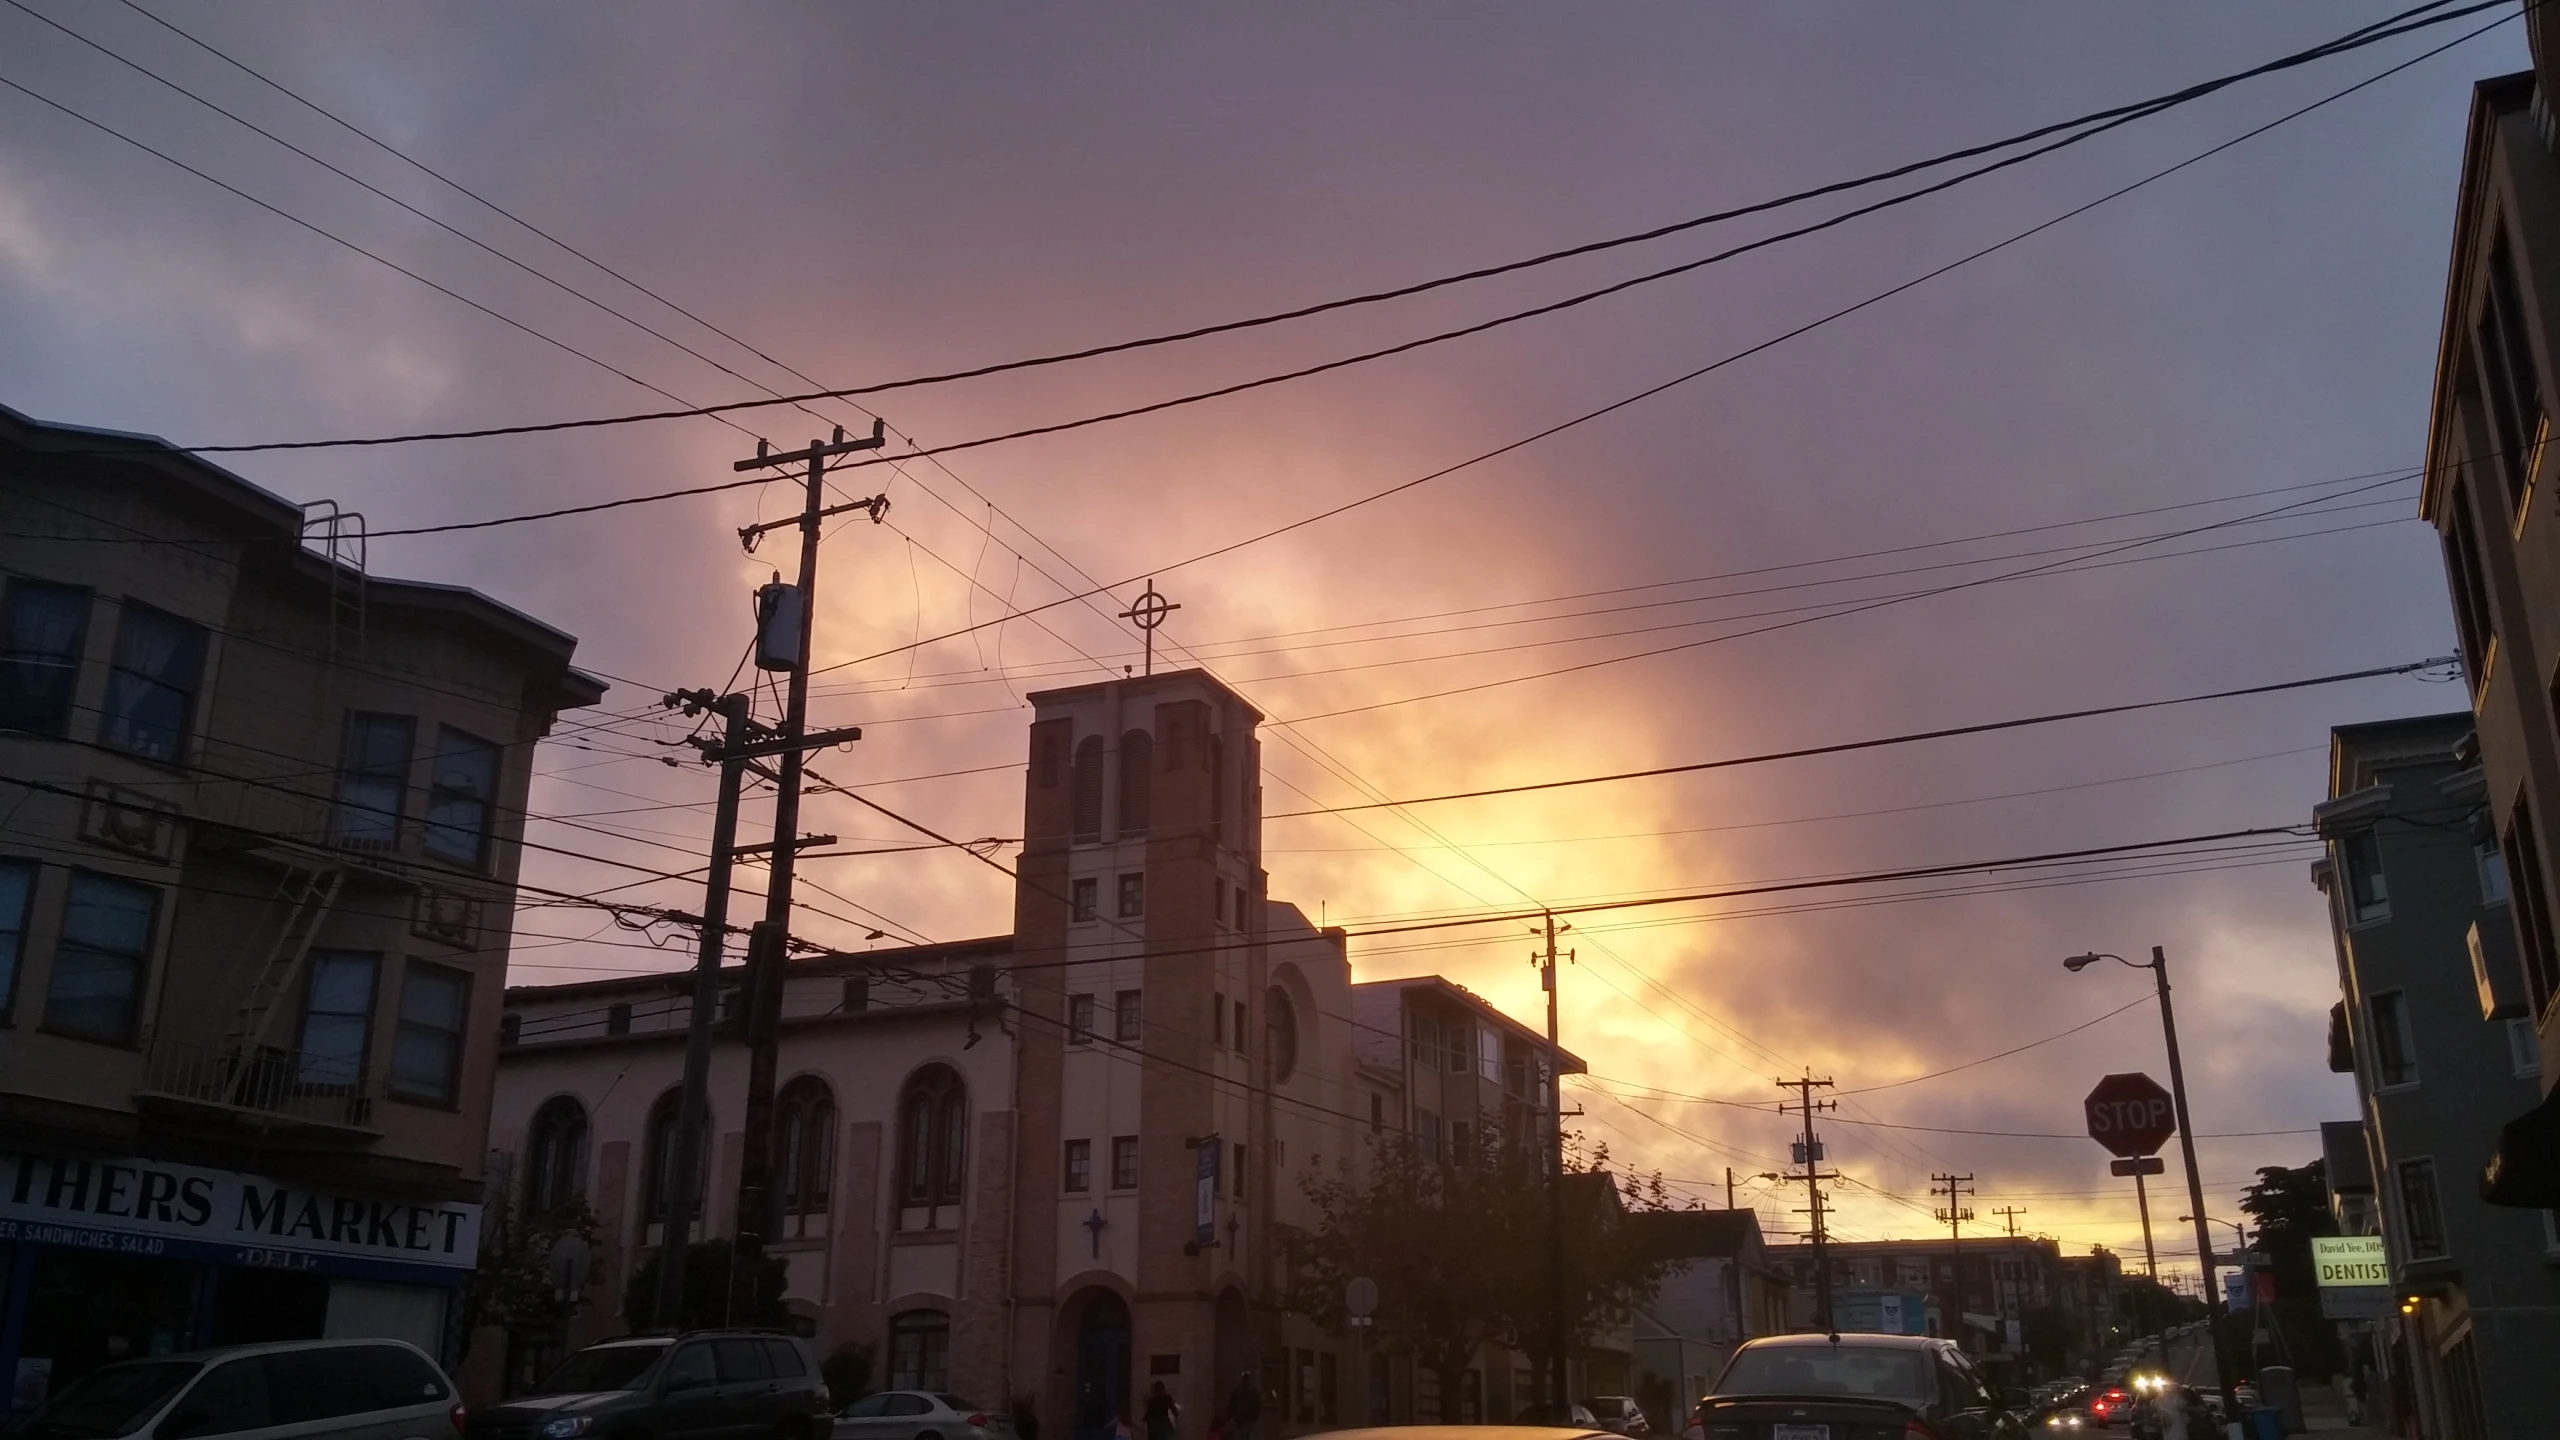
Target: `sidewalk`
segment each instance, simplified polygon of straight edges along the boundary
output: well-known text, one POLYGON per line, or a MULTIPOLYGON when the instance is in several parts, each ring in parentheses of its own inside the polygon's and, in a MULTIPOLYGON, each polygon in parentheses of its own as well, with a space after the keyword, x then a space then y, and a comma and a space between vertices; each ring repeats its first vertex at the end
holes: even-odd
POLYGON ((2363 1426, 2352 1426, 2347 1422, 2345 1406, 2328 1385, 2308 1385, 2303 1388, 2302 1398, 2306 1434, 2338 1440, 2378 1440, 2383 1432, 2363 1426))

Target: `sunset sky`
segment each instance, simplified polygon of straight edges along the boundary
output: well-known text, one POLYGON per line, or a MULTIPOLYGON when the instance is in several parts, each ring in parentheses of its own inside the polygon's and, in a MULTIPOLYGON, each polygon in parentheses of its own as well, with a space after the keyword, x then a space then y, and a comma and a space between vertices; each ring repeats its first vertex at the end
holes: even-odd
MULTIPOLYGON (((1178 603, 1158 663, 1204 663, 1264 710, 1268 812, 1610 772, 2287 680, 2448 654, 2453 630, 2416 482, 2469 86, 2527 63, 2513 23, 1942 277, 1583 426, 1228 555, 1178 562, 1530 436, 1910 280, 2497 19, 2501 10, 2258 81, 1909 205, 1558 314, 1321 376, 1140 418, 844 474, 843 497, 887 491, 889 522, 836 521, 824 550, 818 644, 822 674, 811 721, 868 733, 815 768, 950 836, 1017 835, 1026 694, 1137 663, 1123 610, 1148 574, 1178 603), (2084 556, 2106 562, 1843 614, 1852 603, 2084 556), (1110 596, 907 648, 1102 583, 1110 596)), ((688 406, 957 369, 1274 311, 1546 252, 1885 168, 2248 67, 2392 13, 2383 4, 1091 7, 167 4, 151 10, 664 298, 582 262, 118 3, 0 9, 0 75, 382 258, 370 258, 29 97, 0 87, 0 401, 40 417, 217 444, 488 426, 688 406), (32 8, 650 328, 569 295, 30 17, 32 8)), ((1845 1238, 1930 1233, 1929 1173, 1965 1170, 2026 1229, 2139 1255, 2132 1200, 2079 1130, 2078 1096, 2108 1070, 2166 1071, 2146 975, 2058 965, 2083 949, 2171 958, 2213 1214, 2264 1164, 2305 1162, 2354 1095, 2323 1059, 2336 970, 2305 842, 1620 912, 1579 923, 1563 985, 1566 1043, 1591 1061, 1581 1123, 1618 1156, 1718 1205, 1728 1164, 1771 1229, 1798 1230, 1801 1196, 1750 1179, 1787 1158, 1773 1075, 1830 1074, 1848 1096, 1826 1128, 1845 1238), (1938 1078, 1904 1082, 2119 1011, 2073 1035, 1938 1078)), ((2322 794, 2329 725, 2461 707, 2457 687, 2398 677, 1714 773, 1267 824, 1270 894, 1347 927, 2300 824, 2322 794)), ((780 484, 537 523, 374 541, 376 572, 469 585, 570 630, 614 691, 540 753, 533 840, 655 870, 698 866, 712 779, 672 756, 659 691, 724 683, 748 638, 751 588, 796 562, 788 535, 744 556, 735 529, 796 505, 780 484)), ((1848 207, 1840 198, 1387 304, 1179 346, 876 397, 893 455, 1132 406, 1447 330, 1690 259, 1848 207)), ((292 499, 331 498, 394 530, 723 482, 760 436, 788 449, 873 412, 839 402, 540 436, 226 457, 239 473, 292 499)), ((808 861, 814 939, 980 936, 1010 923, 1005 877, 949 849, 808 861)), ((1444 972, 1526 1019, 1539 1003, 1526 925, 1354 941, 1360 978, 1444 972)), ((524 914, 512 979, 533 984, 683 965, 683 938, 540 908, 524 914)), ((916 838, 841 797, 812 798, 804 824, 852 848, 916 838)), ((580 892, 634 881, 629 867, 536 852, 524 878, 580 892)), ((2182 1198, 2154 1196, 2163 1253, 2193 1259, 2182 1198)), ((646 881, 620 897, 697 905, 699 885, 646 881)))

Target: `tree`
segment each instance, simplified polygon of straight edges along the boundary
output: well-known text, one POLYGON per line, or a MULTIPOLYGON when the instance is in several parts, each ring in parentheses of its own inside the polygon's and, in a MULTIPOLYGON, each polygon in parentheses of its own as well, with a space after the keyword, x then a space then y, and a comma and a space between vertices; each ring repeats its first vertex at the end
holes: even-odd
POLYGON ((2276 1287, 2275 1318, 2288 1355, 2303 1374, 2336 1374, 2346 1368, 2335 1325, 2321 1316, 2311 1239, 2339 1233, 2330 1208, 2324 1160, 2316 1158, 2301 1167, 2265 1166, 2258 1169, 2259 1180, 2245 1191, 2238 1205, 2258 1224, 2254 1247, 2268 1256, 2276 1287))
POLYGON ((562 1297, 551 1270, 550 1257, 555 1244, 572 1237, 585 1243, 592 1255, 602 1233, 599 1219, 583 1198, 574 1198, 547 1211, 519 1217, 503 1201, 492 1207, 495 1233, 486 1237, 464 1296, 464 1335, 481 1326, 498 1326, 510 1332, 558 1330, 584 1301, 583 1294, 562 1297))
MULTIPOLYGON (((1442 1395, 1455 1395, 1478 1351, 1489 1342, 1543 1351, 1548 1327, 1551 1224, 1547 1182, 1539 1150, 1478 1130, 1464 1149, 1429 1155, 1410 1136, 1390 1135, 1374 1141, 1364 1168, 1346 1159, 1331 1172, 1306 1176, 1301 1184, 1319 1219, 1313 1228, 1290 1233, 1286 1304, 1337 1335, 1349 1332, 1344 1287, 1355 1276, 1368 1276, 1381 1291, 1371 1337, 1383 1350, 1404 1352, 1439 1378, 1442 1395)), ((1582 1341, 1652 1294, 1675 1261, 1647 1253, 1627 1213, 1668 1207, 1659 1175, 1623 1186, 1606 1169, 1605 1148, 1584 1156, 1576 1145, 1566 1155, 1566 1319, 1570 1339, 1582 1341)))
MULTIPOLYGON (((791 1318, 782 1301, 788 1268, 781 1258, 765 1255, 745 1314, 732 1310, 730 1284, 734 1253, 728 1239, 714 1239, 688 1245, 676 1329, 742 1326, 788 1328, 791 1318)), ((635 1332, 660 1328, 655 1314, 662 1255, 653 1254, 635 1269, 624 1293, 623 1313, 626 1324, 635 1332)))

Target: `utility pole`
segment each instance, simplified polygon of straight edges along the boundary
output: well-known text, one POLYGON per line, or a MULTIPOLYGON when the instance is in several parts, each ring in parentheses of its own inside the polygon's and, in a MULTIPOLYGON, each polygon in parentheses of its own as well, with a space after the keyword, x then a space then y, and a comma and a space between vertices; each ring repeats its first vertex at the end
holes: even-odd
POLYGON ((1947 1208, 1936 1212, 1936 1218, 1951 1225, 1950 1295, 1952 1314, 1948 1316, 1953 1336, 1962 1344, 1964 1295, 1961 1268, 1961 1224, 1974 1218, 1973 1211, 1963 1206, 1963 1199, 1975 1192, 1974 1175, 1970 1172, 1961 1175, 1942 1173, 1932 1175, 1932 1196, 1947 1196, 1947 1208))
POLYGON ((839 426, 831 442, 814 441, 802 451, 776 454, 760 440, 756 456, 733 464, 738 472, 806 464, 804 508, 792 519, 741 528, 740 540, 751 553, 763 533, 796 524, 801 534, 797 586, 768 586, 760 595, 756 659, 760 668, 789 672, 785 710, 775 743, 764 750, 779 757, 765 917, 751 938, 746 993, 746 1028, 750 1049, 747 1091, 742 1109, 743 1149, 732 1272, 733 1310, 745 1310, 762 1264, 764 1243, 777 1217, 771 1186, 772 1115, 784 973, 796 856, 804 751, 860 736, 858 730, 810 737, 806 730, 819 543, 824 519, 860 509, 878 524, 888 510, 885 494, 829 508, 824 502, 826 460, 835 456, 883 447, 886 423, 876 419, 872 435, 848 440, 839 426))
POLYGON ((2223 1396, 2225 1416, 2239 1416, 2232 1367, 2224 1361, 2221 1337, 2227 1308, 2216 1275, 2211 1234, 2196 1155, 2163 947, 2153 946, 2150 969, 2154 972, 2162 1020, 2175 1114, 2196 1229, 2203 1298, 2207 1308, 2216 1386, 2223 1396))
POLYGON ((1725 1171, 1725 1187, 1727 1195, 1727 1207, 1729 1211, 1735 1209, 1735 1173, 1731 1166, 1726 1166, 1725 1171))
POLYGON ((1837 1178, 1837 1173, 1822 1170, 1823 1150, 1812 1124, 1815 1111, 1836 1109, 1836 1101, 1814 1101, 1813 1090, 1834 1086, 1832 1078, 1814 1078, 1808 1074, 1796 1081, 1774 1080, 1778 1088, 1797 1090, 1802 1118, 1802 1136, 1796 1147, 1796 1162, 1802 1166, 1804 1174, 1785 1176, 1789 1180, 1802 1179, 1808 1186, 1810 1229, 1816 1275, 1816 1309, 1814 1318, 1818 1329, 1827 1333, 1834 1331, 1831 1273, 1827 1262, 1827 1235, 1820 1182, 1837 1178))
POLYGON ((1550 1129, 1548 1137, 1549 1259, 1549 1343, 1554 1404, 1566 1405, 1570 1391, 1567 1334, 1563 1149, 1557 969, 1557 925, 1551 912, 1546 915, 1541 975, 1546 1001, 1547 1066, 1550 1090, 1550 1129))
MULTIPOLYGON (((2013 1318, 2010 1313, 2013 1297, 2005 1277, 1995 1267, 1995 1298, 2001 1309, 2004 1325, 2013 1318)), ((1991 1213, 2002 1218, 2005 1223, 2007 1238, 2013 1242, 2018 1238, 2017 1216, 2025 1212, 2023 1207, 2010 1206, 1996 1207, 1991 1213)), ((2019 1348, 2023 1349, 2023 1328, 2024 1296, 2017 1296, 2017 1320, 2020 1325, 2019 1348)), ((2001 1268, 2017 1262, 2013 1244, 2009 1253, 2000 1263, 2001 1268)))
MULTIPOLYGON (((665 1184, 666 1213, 658 1289, 654 1307, 657 1325, 670 1331, 680 1328, 688 1240, 704 1157, 701 1153, 707 1114, 707 1082, 720 967, 725 944, 736 825, 744 761, 726 757, 719 762, 719 778, 674 1152, 665 1184)), ((707 689, 668 694, 663 703, 690 715, 716 713, 726 722, 719 750, 733 755, 747 743, 755 729, 748 696, 736 694, 714 697, 707 689)))
POLYGON ((2023 1207, 2004 1206, 1995 1208, 1992 1213, 2003 1218, 2005 1222, 2007 1237, 2013 1240, 2018 1236, 2016 1217, 2021 1214, 2026 1213, 2023 1207))

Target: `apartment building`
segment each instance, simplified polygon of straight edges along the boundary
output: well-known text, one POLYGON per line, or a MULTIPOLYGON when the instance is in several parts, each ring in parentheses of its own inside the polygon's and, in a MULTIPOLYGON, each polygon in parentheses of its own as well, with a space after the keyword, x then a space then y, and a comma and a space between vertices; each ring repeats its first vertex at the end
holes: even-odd
MULTIPOLYGON (((1843 1328, 1946 1336, 1990 1367, 2017 1373, 2027 1352, 2031 1317, 2042 1311, 2067 1319, 2065 1287, 2057 1243, 2034 1236, 1985 1235, 1826 1243, 1835 1323, 1843 1328)), ((1813 1246, 1803 1243, 1770 1248, 1771 1259, 1793 1277, 1792 1315, 1798 1329, 1814 1325, 1817 1288, 1813 1246)))
POLYGON ((2506 1132, 2486 1158, 2488 1193, 2495 1203, 2530 1208, 2560 1207, 2560 1102, 2551 1098, 2560 1067, 2560 861, 2560 583, 2560 523, 2550 516, 2560 450, 2549 445, 2560 299, 2560 134, 2550 106, 2560 21, 2550 6, 2527 9, 2536 69, 2475 86, 2455 212, 2445 307, 2431 402, 2421 512, 2439 533, 2485 788, 2480 828, 2502 851, 2513 894, 2511 959, 2498 977, 2503 1015, 2528 1021, 2540 1052, 2540 1100, 2505 1114, 2506 1132))
POLYGON ((482 1164, 523 817, 534 744, 562 711, 595 703, 606 687, 571 667, 573 638, 470 590, 365 574, 352 517, 321 518, 156 439, 53 424, 0 408, 0 1367, 20 1408, 105 1360, 216 1343, 326 1335, 394 1335, 452 1355, 457 1289, 476 1259, 482 1164))
POLYGON ((2330 795, 2314 812, 2330 853, 2314 867, 2335 936, 2341 994, 2332 1064, 2355 1075, 2368 1164, 2336 1179, 2339 1194, 2370 1193, 2401 1306, 2379 1323, 2377 1361, 2403 1408, 2427 1416, 2430 1435, 2530 1434, 2560 1405, 2560 1376, 2532 1358, 2560 1352, 2560 1277, 2543 1213, 2485 1204, 2477 1180, 2504 1118, 2536 1101, 2541 1057, 2529 1019, 2513 1013, 2509 853, 2473 822, 2487 810, 2487 780, 2472 754, 2473 714, 2457 713, 2341 727, 2332 732, 2330 795))

